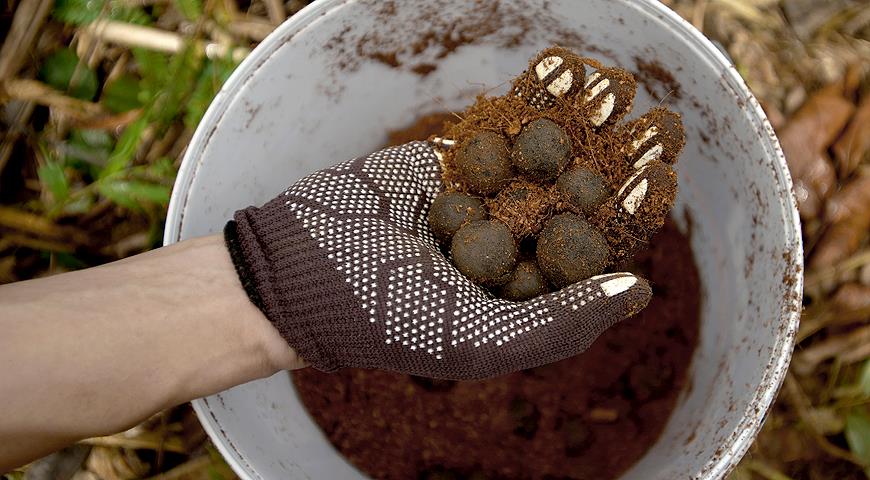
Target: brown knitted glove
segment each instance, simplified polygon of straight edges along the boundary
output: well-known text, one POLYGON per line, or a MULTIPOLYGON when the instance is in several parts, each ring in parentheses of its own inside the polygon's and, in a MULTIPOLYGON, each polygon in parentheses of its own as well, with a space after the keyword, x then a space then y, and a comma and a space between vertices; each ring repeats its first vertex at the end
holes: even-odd
POLYGON ((427 212, 441 186, 439 160, 431 143, 414 142, 371 154, 313 174, 301 180, 261 208, 251 207, 237 212, 225 230, 227 245, 248 294, 300 356, 319 370, 332 371, 344 367, 377 368, 442 379, 477 379, 495 376, 564 359, 586 350, 604 330, 645 307, 652 293, 646 281, 627 273, 601 275, 522 303, 498 300, 460 274, 440 251, 427 225, 427 212))

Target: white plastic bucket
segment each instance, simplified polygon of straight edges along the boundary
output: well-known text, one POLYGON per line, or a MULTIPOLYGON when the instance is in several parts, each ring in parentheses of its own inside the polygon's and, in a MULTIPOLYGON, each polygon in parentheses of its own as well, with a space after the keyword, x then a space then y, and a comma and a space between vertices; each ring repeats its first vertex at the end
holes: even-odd
MULTIPOLYGON (((496 1, 439 0, 441 26, 474 16, 469 10, 498 2, 496 14, 521 8, 526 30, 512 18, 505 18, 502 28, 439 58, 439 48, 425 50, 414 59, 400 55, 398 69, 368 58, 348 66, 346 54, 365 33, 376 31, 379 39, 402 48, 433 25, 420 20, 419 7, 433 9, 431 0, 372 1, 320 0, 279 26, 240 66, 215 99, 194 136, 180 170, 170 204, 164 243, 218 232, 235 209, 264 202, 303 175, 373 150, 385 141, 385 131, 405 126, 423 112, 464 107, 478 92, 501 85, 524 68, 530 55, 555 42, 610 63, 635 69, 635 57, 653 60, 673 73, 681 93, 667 98, 670 106, 683 114, 689 141, 677 167, 680 185, 676 218, 692 217, 692 242, 704 287, 700 341, 691 365, 689 384, 659 441, 623 478, 628 479, 722 478, 741 458, 757 433, 786 372, 798 324, 801 296, 802 244, 790 177, 773 131, 732 64, 698 31, 665 7, 653 1, 603 0, 510 0, 496 1), (421 64, 437 65, 437 69, 423 77, 410 69, 421 64), (521 32, 513 43, 504 36, 507 31, 521 32)), ((208 434, 239 476, 244 480, 289 478, 338 479, 362 477, 331 446, 300 404, 287 372, 192 402, 208 434)), ((634 115, 659 103, 640 87, 634 115)))

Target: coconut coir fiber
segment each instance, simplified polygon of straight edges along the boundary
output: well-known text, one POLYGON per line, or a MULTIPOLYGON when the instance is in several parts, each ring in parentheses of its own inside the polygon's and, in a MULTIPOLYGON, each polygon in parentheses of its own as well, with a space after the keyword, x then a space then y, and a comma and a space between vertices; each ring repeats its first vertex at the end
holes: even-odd
MULTIPOLYGON (((699 325, 700 281, 688 238, 669 221, 627 268, 651 280, 655 295, 645 310, 605 332, 586 353, 553 364, 484 381, 466 382, 434 381, 386 371, 347 369, 328 375, 309 368, 292 374, 303 403, 337 449, 364 473, 376 479, 495 479, 614 478, 634 464, 658 438, 686 383, 687 369, 697 342, 699 325)), ((396 141, 423 137, 440 130, 439 120, 430 118, 390 137, 396 141), (427 121, 434 130, 424 130, 427 121)))

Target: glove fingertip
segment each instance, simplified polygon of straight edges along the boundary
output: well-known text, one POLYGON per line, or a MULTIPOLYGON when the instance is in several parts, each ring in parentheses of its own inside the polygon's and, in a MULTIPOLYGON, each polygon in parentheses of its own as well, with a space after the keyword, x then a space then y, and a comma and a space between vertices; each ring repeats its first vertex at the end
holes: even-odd
POLYGON ((610 307, 611 314, 622 319, 633 316, 647 306, 652 296, 652 288, 647 280, 629 273, 625 273, 601 278, 599 285, 605 296, 610 307))

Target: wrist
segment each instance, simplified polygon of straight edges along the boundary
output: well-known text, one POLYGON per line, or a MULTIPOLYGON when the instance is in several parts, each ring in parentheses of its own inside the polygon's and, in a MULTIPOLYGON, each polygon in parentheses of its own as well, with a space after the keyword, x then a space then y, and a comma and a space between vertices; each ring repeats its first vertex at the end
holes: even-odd
POLYGON ((261 311, 250 300, 241 283, 221 235, 214 235, 183 242, 177 246, 186 251, 173 262, 173 267, 178 273, 187 276, 186 283, 198 285, 194 300, 189 303, 190 311, 180 313, 190 320, 186 327, 197 331, 189 334, 188 352, 195 352, 196 359, 188 360, 178 367, 183 368, 175 379, 173 402, 180 403, 215 393, 249 381, 269 376, 281 370, 300 368, 305 365, 286 343, 261 311))
POLYGON ((247 312, 251 328, 245 330, 252 338, 253 343, 257 346, 258 354, 271 374, 281 370, 290 370, 304 367, 305 363, 281 336, 279 332, 263 313, 262 301, 253 285, 251 274, 242 258, 241 248, 238 242, 236 231, 237 226, 235 221, 230 221, 225 228, 223 238, 224 256, 228 257, 236 274, 233 284, 235 296, 239 297, 246 296, 248 301, 238 300, 243 304, 239 306, 247 312))

